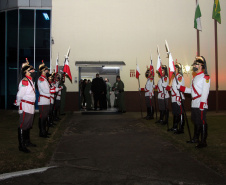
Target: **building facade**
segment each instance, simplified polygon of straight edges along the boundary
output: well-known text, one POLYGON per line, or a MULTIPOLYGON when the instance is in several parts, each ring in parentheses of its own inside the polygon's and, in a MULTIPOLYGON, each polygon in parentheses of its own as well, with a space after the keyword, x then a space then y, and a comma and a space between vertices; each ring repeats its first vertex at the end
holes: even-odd
MULTIPOLYGON (((20 29, 20 15, 26 10, 33 11, 34 15, 32 19, 39 13, 43 16, 44 10, 49 10, 48 14, 50 18, 48 31, 49 35, 44 33, 38 38, 35 26, 33 28, 35 33, 30 42, 29 48, 34 52, 31 58, 27 57, 36 67, 42 59, 48 64, 51 69, 55 68, 56 59, 59 54, 59 63, 62 67, 65 56, 69 47, 71 48, 69 63, 72 75, 72 82, 66 80, 67 91, 66 104, 66 110, 79 110, 79 80, 83 78, 93 78, 97 72, 102 72, 102 67, 118 67, 117 75, 119 73, 125 85, 126 101, 127 111, 139 111, 139 106, 140 102, 138 90, 138 80, 133 76, 137 62, 141 71, 140 81, 141 87, 145 87, 146 79, 144 75, 146 68, 150 63, 151 56, 156 69, 157 55, 157 46, 159 46, 162 63, 168 65, 168 61, 165 46, 165 40, 167 40, 174 60, 184 65, 192 65, 197 52, 197 32, 194 28, 194 19, 196 4, 196 0, 157 0, 94 0, 56 0, 50 1, 44 0, 40 1, 30 0, 18 0, 17 7, 1 9, 0 24, 7 25, 8 18, 10 11, 17 11, 17 15, 19 19, 15 19, 14 28, 9 29, 20 29), (49 55, 42 56, 36 49, 36 39, 41 39, 45 40, 48 36, 48 45, 38 46, 47 52, 49 55), (29 6, 39 3, 39 7, 31 6, 33 7, 18 6, 23 2, 29 2, 29 6), (112 62, 123 62, 123 65, 116 65, 112 62), (89 62, 94 62, 91 66, 89 62), (48 51, 43 48, 48 48, 48 51)), ((28 43, 24 42, 20 42, 20 35, 23 39, 23 32, 9 37, 14 32, 1 28, 1 40, 5 39, 5 43, 0 42, 1 47, 1 65, 4 65, 5 72, 1 72, 1 108, 10 106, 2 105, 2 101, 6 99, 4 95, 8 94, 7 99, 8 105, 10 94, 12 89, 16 90, 16 83, 9 85, 8 81, 11 68, 18 68, 25 57, 30 54, 21 52, 20 47, 28 48, 28 43), (3 53, 7 53, 13 59, 8 59, 3 53), (8 42, 7 38, 13 38, 12 42, 8 42), (17 63, 13 65, 10 64, 10 60, 17 63), (14 45, 14 49, 9 48, 10 44, 14 45), (6 87, 3 92, 2 87, 6 87), (13 56, 10 52, 14 52, 13 56), (4 74, 6 78, 2 78, 4 74)), ((210 109, 214 110, 216 106, 215 92, 216 88, 214 21, 212 18, 213 4, 214 0, 200 0, 199 2, 202 15, 201 19, 202 25, 202 30, 200 33, 200 54, 206 58, 209 74, 211 78, 211 90, 209 99, 210 109)), ((222 10, 221 13, 222 24, 218 24, 218 46, 219 78, 219 109, 226 109, 224 97, 226 94, 226 72, 225 74, 226 65, 224 61, 226 57, 226 52, 224 52, 226 45, 226 26, 225 21, 226 13, 223 9, 226 5, 226 1, 220 1, 222 10)), ((184 74, 186 87, 191 85, 192 74, 184 74)), ((104 70, 103 77, 116 74, 110 74, 104 70)), ((188 95, 186 102, 188 108, 190 105, 190 100, 188 95)), ((156 74, 155 79, 155 84, 157 84, 158 78, 156 74)), ((16 79, 16 72, 15 74, 10 79, 16 79)), ((10 1, 4 0, 0 2, 10 2, 10 1)), ((30 20, 26 20, 27 24, 30 20)))

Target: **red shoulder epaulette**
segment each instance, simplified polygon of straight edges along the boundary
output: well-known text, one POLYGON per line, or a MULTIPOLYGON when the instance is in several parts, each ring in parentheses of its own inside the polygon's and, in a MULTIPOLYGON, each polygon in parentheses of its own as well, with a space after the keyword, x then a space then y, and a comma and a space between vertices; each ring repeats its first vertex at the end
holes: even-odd
POLYGON ((40 81, 44 81, 44 78, 40 77, 39 79, 40 81))
POLYGON ((28 81, 26 80, 22 80, 22 85, 24 86, 28 86, 28 81))
POLYGON ((178 79, 180 82, 182 80, 182 76, 179 76, 178 79))
POLYGON ((204 77, 207 81, 208 79, 209 81, 210 77, 209 75, 205 75, 204 77))

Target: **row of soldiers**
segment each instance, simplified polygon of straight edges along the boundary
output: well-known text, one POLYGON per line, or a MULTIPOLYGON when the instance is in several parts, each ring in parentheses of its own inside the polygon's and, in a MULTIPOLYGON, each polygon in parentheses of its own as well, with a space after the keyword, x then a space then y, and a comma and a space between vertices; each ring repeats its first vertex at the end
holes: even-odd
POLYGON ((154 75, 153 71, 147 70, 146 72, 147 82, 144 89, 145 93, 145 100, 147 108, 147 114, 146 119, 154 119, 154 102, 153 104, 154 91, 157 90, 158 92, 158 105, 160 113, 160 119, 155 122, 168 126, 168 130, 172 131, 176 134, 184 133, 185 117, 185 113, 184 104, 185 98, 184 93, 192 94, 191 95, 192 100, 191 105, 191 118, 194 123, 194 134, 192 139, 187 142, 192 143, 197 143, 196 148, 202 148, 207 146, 206 140, 207 138, 207 128, 206 115, 208 107, 208 98, 210 86, 210 78, 207 72, 206 59, 202 56, 197 56, 193 64, 192 63, 193 69, 194 77, 191 84, 191 88, 185 87, 181 64, 177 63, 175 65, 175 69, 174 78, 172 78, 169 85, 169 80, 166 66, 162 64, 162 77, 159 72, 158 74, 160 78, 157 85, 154 85, 154 75), (169 97, 170 99, 169 91, 171 91, 172 112, 173 116, 173 121, 172 128, 169 128, 168 124, 169 112, 169 97))
POLYGON ((26 147, 36 147, 36 144, 31 143, 30 136, 30 130, 32 129, 35 111, 35 107, 36 95, 35 86, 37 86, 39 93, 38 105, 39 107, 39 136, 43 138, 48 138, 50 134, 49 132, 49 127, 53 127, 55 123, 52 121, 57 121, 61 119, 58 116, 60 107, 61 99, 61 91, 62 89, 60 75, 56 73, 49 74, 49 70, 47 66, 43 63, 39 65, 39 70, 40 76, 35 84, 35 70, 33 66, 32 67, 27 60, 25 64, 23 62, 21 71, 22 79, 19 84, 18 89, 15 105, 19 107, 19 115, 20 115, 18 128, 18 132, 19 150, 26 153, 30 153, 30 150, 26 147))

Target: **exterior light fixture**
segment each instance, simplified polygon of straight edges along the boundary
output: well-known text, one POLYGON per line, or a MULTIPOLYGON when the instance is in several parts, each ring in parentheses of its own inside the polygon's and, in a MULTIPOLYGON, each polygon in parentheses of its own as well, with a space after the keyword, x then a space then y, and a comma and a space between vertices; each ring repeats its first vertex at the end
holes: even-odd
POLYGON ((46 20, 50 20, 48 13, 43 13, 43 15, 45 19, 46 20))
POLYGON ((182 67, 183 73, 186 74, 190 74, 191 70, 191 66, 187 65, 186 65, 182 67))
POLYGON ((103 67, 103 69, 120 69, 120 67, 103 67))

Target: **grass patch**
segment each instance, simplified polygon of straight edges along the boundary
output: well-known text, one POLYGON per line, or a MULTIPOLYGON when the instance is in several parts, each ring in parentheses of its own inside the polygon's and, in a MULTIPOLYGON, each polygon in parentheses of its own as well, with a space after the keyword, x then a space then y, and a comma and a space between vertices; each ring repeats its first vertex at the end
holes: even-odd
POLYGON ((32 169, 43 167, 48 165, 48 161, 49 162, 56 147, 56 145, 59 141, 66 127, 67 119, 69 119, 69 113, 62 117, 61 121, 55 122, 58 124, 54 128, 50 128, 51 137, 46 139, 39 137, 38 120, 39 114, 35 112, 35 115, 33 127, 30 132, 31 142, 36 144, 38 147, 28 147, 31 153, 27 154, 19 151, 18 148, 18 137, 17 130, 19 123, 19 116, 17 111, 10 111, 0 110, 1 119, 0 126, 0 159, 1 157, 0 164, 0 174, 5 173, 23 170, 32 169))
MULTIPOLYGON (((167 132, 167 126, 160 125, 155 123, 154 124, 155 120, 143 120, 143 122, 146 126, 154 128, 163 137, 172 142, 175 147, 180 150, 188 153, 194 158, 202 162, 211 168, 223 175, 226 176, 226 134, 225 136, 226 131, 226 127, 225 123, 226 119, 226 115, 213 113, 209 112, 211 113, 207 113, 208 134, 207 141, 208 146, 206 148, 198 149, 194 148, 196 144, 187 144, 186 141, 189 140, 189 136, 188 132, 187 125, 185 125, 185 134, 176 135, 171 132, 167 132)), ((193 122, 192 124, 190 115, 188 115, 188 120, 191 133, 191 137, 193 137, 194 127, 193 122)), ((173 120, 172 114, 169 118, 169 128, 173 127, 172 126, 173 120)))

